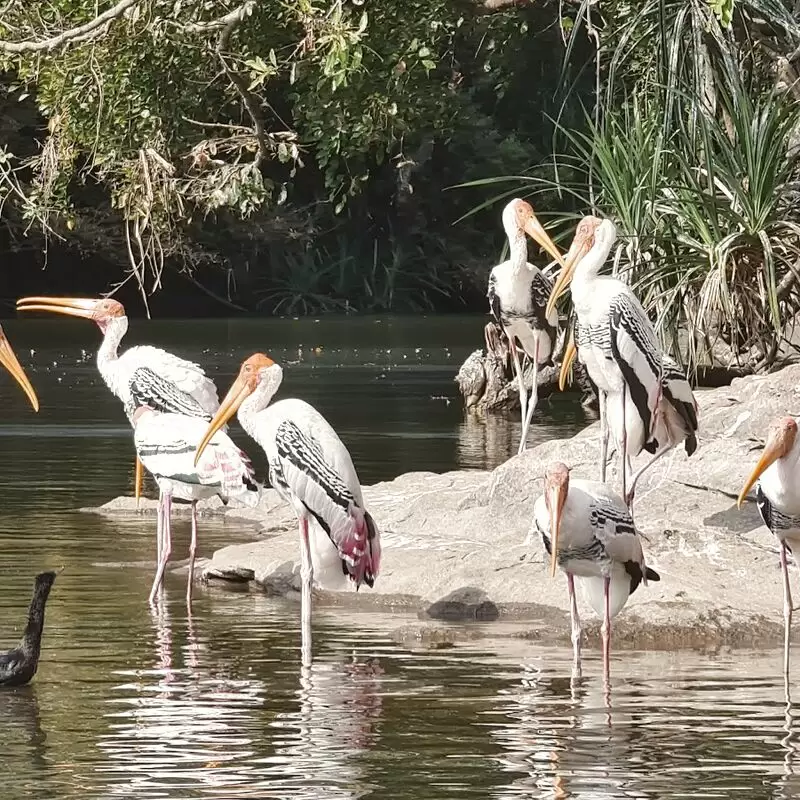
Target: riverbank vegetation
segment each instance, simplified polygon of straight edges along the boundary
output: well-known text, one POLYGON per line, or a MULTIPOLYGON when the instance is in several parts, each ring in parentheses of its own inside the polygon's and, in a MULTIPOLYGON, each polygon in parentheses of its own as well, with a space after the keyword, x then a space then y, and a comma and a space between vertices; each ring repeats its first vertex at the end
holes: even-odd
POLYGON ((763 368, 773 363, 799 298, 800 230, 794 209, 800 28, 796 3, 779 0, 649 0, 645 3, 520 0, 225 0, 9 0, 0 16, 0 171, 2 210, 0 244, 14 270, 46 257, 48 271, 80 272, 86 253, 104 262, 102 291, 127 280, 145 300, 176 272, 226 306, 258 313, 300 314, 342 310, 391 311, 483 309, 487 271, 501 254, 500 206, 510 194, 527 194, 563 238, 576 218, 594 208, 620 224, 619 270, 630 270, 668 341, 680 335, 693 362, 708 353, 763 368))

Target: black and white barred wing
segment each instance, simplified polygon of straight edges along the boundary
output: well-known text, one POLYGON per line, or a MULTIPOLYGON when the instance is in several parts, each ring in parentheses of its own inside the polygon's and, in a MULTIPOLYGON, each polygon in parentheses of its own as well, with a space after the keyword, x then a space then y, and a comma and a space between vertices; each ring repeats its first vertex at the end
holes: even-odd
POLYGON ((502 325, 501 313, 501 303, 496 291, 497 281, 496 273, 493 269, 489 277, 487 296, 489 303, 489 307, 490 313, 494 320, 498 325, 502 325))
POLYGON ((162 349, 150 346, 137 346, 127 350, 119 358, 120 366, 130 374, 140 367, 148 367, 164 380, 172 384, 179 390, 191 396, 205 412, 213 415, 219 407, 219 400, 215 384, 198 364, 178 357, 162 349))
POLYGON ((638 535, 631 515, 621 499, 617 502, 605 497, 593 497, 590 506, 589 523, 594 536, 601 544, 609 558, 620 563, 631 561, 641 564, 645 563, 640 539, 638 535))
POLYGON ((137 367, 132 374, 129 381, 129 387, 132 404, 131 415, 136 408, 144 406, 161 413, 177 414, 189 417, 196 417, 210 422, 211 416, 197 401, 192 395, 180 389, 173 383, 163 377, 149 367, 137 367))
POLYGON ((612 356, 621 372, 633 402, 642 421, 647 439, 652 432, 655 412, 661 396, 663 365, 661 348, 650 320, 637 298, 631 292, 626 291, 618 293, 610 305, 610 344, 612 356))
POLYGON ((332 464, 318 438, 304 431, 292 420, 283 420, 275 432, 275 453, 270 461, 270 473, 274 488, 294 502, 302 506, 296 510, 306 512, 317 521, 335 545, 348 573, 357 584, 364 582, 371 586, 379 568, 379 535, 373 519, 358 502, 348 485, 354 476, 342 475, 332 464))
POLYGON ((237 447, 226 433, 218 430, 205 449, 196 467, 194 461, 196 450, 208 427, 206 418, 146 411, 134 420, 134 438, 137 455, 147 470, 157 478, 166 478, 187 484, 202 486, 213 489, 226 500, 232 499, 251 507, 257 505, 260 495, 260 488, 255 479, 254 469, 247 455, 237 447))
POLYGON ((686 436, 686 450, 688 455, 692 455, 697 445, 695 434, 698 429, 697 403, 685 373, 673 358, 664 352, 662 356, 663 370, 663 396, 672 405, 682 422, 686 436))

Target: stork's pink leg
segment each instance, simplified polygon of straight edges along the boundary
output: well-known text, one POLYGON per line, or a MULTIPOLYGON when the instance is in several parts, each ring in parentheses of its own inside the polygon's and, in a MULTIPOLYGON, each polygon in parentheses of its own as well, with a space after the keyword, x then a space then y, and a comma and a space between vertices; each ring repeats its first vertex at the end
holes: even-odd
MULTIPOLYGON (((523 370, 520 364, 518 351, 513 337, 509 337, 510 348, 513 359, 514 370, 517 377, 521 411, 521 420, 524 428, 524 424, 527 414, 527 391, 525 386, 523 370)), ((519 453, 524 446, 524 443, 521 442, 519 453)))
POLYGON ((632 514, 632 505, 634 500, 636 484, 643 474, 648 470, 663 456, 667 453, 672 451, 675 446, 671 446, 660 451, 654 456, 643 466, 639 470, 633 474, 627 494, 624 499, 627 505, 632 514))
POLYGON ((623 498, 627 498, 627 463, 628 459, 627 444, 627 429, 626 406, 626 401, 627 389, 623 387, 622 398, 622 418, 623 422, 622 445, 620 456, 621 460, 622 478, 622 490, 623 498))
POLYGON ((191 501, 191 538, 189 552, 189 567, 187 588, 186 599, 187 605, 191 606, 193 587, 193 580, 197 542, 197 500, 191 501))
POLYGON ((528 408, 524 418, 520 443, 518 453, 523 452, 526 445, 529 427, 532 419, 532 416, 538 402, 538 380, 539 342, 537 337, 534 351, 532 377, 532 386, 531 395, 527 399, 528 408))
POLYGON ((604 618, 601 631, 602 635, 603 657, 604 679, 607 685, 610 678, 610 632, 611 628, 610 615, 610 577, 604 578, 604 618))
POLYGON ((780 548, 780 559, 783 578, 784 590, 784 619, 785 623, 784 640, 784 674, 788 676, 789 668, 790 644, 790 635, 793 609, 788 567, 787 547, 787 543, 782 541, 780 548))
POLYGON ((301 659, 303 665, 311 665, 312 652, 311 607, 312 601, 311 593, 313 576, 313 567, 311 559, 308 520, 302 517, 299 521, 301 544, 301 659))
POLYGON ((568 586, 570 602, 571 618, 571 638, 573 646, 573 677, 580 677, 581 673, 581 643, 582 631, 580 619, 578 611, 574 585, 574 579, 572 573, 567 573, 568 586))
POLYGON ((606 482, 606 475, 608 456, 608 451, 609 429, 607 415, 607 394, 602 390, 598 388, 598 399, 600 419, 601 453, 601 481, 606 482))
POLYGON ((171 493, 164 492, 163 497, 163 524, 162 528, 163 532, 162 549, 159 560, 158 569, 151 590, 149 601, 151 604, 154 602, 156 594, 162 582, 167 562, 171 553, 171 506, 172 498, 171 493))

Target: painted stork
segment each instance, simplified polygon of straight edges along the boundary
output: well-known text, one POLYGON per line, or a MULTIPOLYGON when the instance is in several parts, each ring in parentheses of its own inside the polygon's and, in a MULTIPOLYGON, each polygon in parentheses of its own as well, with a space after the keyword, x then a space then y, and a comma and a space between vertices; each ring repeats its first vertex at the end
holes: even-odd
MULTIPOLYGON (((520 199, 513 199, 504 209, 502 219, 509 246, 509 259, 493 268, 490 274, 487 293, 491 315, 502 328, 508 338, 515 374, 518 382, 521 408, 522 432, 518 453, 525 449, 529 425, 538 400, 538 368, 547 363, 555 346, 558 326, 558 315, 554 308, 545 309, 553 284, 538 267, 528 263, 526 233, 530 235, 541 247, 563 266, 564 262, 559 251, 536 218, 531 205, 520 199), (525 385, 519 354, 520 348, 533 364, 532 389, 529 398, 525 385)), ((487 338, 487 350, 492 346, 487 338)))
MULTIPOLYGON (((164 350, 150 346, 135 346, 118 355, 119 346, 128 328, 128 319, 122 304, 112 299, 70 298, 33 296, 17 300, 17 311, 43 311, 89 319, 97 324, 104 337, 97 354, 97 366, 102 378, 110 390, 123 404, 127 416, 131 424, 134 410, 131 393, 131 378, 138 367, 147 367, 179 390, 192 396, 204 411, 213 416, 219 406, 216 386, 197 364, 180 358, 164 350)), ((135 477, 135 493, 137 500, 141 494, 142 472, 140 463, 137 458, 135 477)), ((165 398, 158 410, 173 411, 165 398)))
POLYGON ((580 673, 581 627, 575 594, 574 577, 581 581, 585 595, 595 612, 603 619, 602 630, 604 673, 607 681, 609 674, 611 619, 617 615, 641 582, 647 585, 647 580, 660 581, 660 575, 646 565, 640 537, 628 508, 623 499, 604 483, 570 478, 569 469, 565 464, 557 462, 550 465, 545 472, 544 493, 536 501, 534 507, 534 524, 550 557, 551 578, 555 576, 556 563, 567 576, 571 614, 574 666, 576 673, 580 673))
POLYGON ((131 376, 130 387, 132 404, 135 409, 132 418, 137 457, 154 477, 159 487, 161 501, 158 509, 157 536, 158 565, 148 602, 153 603, 171 553, 171 507, 173 498, 191 503, 191 537, 186 602, 191 606, 197 537, 197 500, 219 496, 225 504, 231 499, 253 508, 259 501, 260 491, 251 462, 224 431, 217 431, 210 440, 202 458, 194 463, 195 451, 207 429, 211 418, 191 395, 181 392, 148 367, 138 367, 131 376), (162 411, 165 402, 174 411, 162 411))
POLYGON ((0 364, 2 364, 20 386, 28 398, 34 410, 38 413, 40 405, 37 396, 31 384, 17 358, 1 326, 0 328, 0 364))
POLYGON ((688 456, 696 450, 697 404, 685 375, 674 361, 663 352, 652 324, 638 299, 627 284, 615 278, 598 274, 616 240, 616 229, 611 221, 588 216, 580 222, 566 259, 566 264, 559 274, 547 303, 547 314, 551 313, 559 297, 570 287, 575 315, 574 336, 564 355, 559 382, 562 386, 576 350, 578 356, 598 390, 601 424, 601 480, 605 482, 609 429, 613 437, 620 457, 623 495, 628 506, 632 506, 637 480, 660 458, 683 441, 688 456), (630 461, 644 449, 654 456, 634 474, 630 461))
POLYGON ((210 439, 238 411, 238 420, 247 433, 262 447, 268 458, 270 485, 293 507, 298 519, 300 535, 302 592, 301 598, 302 659, 305 665, 311 661, 311 587, 314 580, 326 588, 344 588, 349 578, 358 589, 363 582, 372 587, 379 571, 381 551, 379 529, 365 507, 360 483, 349 452, 324 417, 310 405, 300 399, 285 399, 269 406, 282 381, 282 368, 264 354, 258 353, 243 361, 239 374, 221 404, 197 450, 197 459, 201 458, 210 439))
POLYGON ((757 481, 756 502, 762 521, 778 539, 780 546, 780 560, 783 578, 785 631, 784 636, 784 674, 788 676, 790 639, 793 606, 788 569, 788 552, 792 552, 796 561, 800 553, 800 440, 797 422, 791 417, 785 417, 776 420, 772 423, 764 450, 738 497, 737 504, 740 508, 750 490, 757 481))

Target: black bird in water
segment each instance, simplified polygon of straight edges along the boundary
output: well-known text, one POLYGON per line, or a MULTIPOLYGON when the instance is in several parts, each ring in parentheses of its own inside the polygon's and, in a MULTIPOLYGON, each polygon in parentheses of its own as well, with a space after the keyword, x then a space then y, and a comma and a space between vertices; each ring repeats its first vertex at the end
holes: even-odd
POLYGON ((53 583, 56 577, 56 572, 42 572, 36 577, 34 591, 29 610, 27 625, 20 643, 16 648, 0 653, 0 687, 20 686, 28 683, 34 676, 37 671, 44 623, 45 606, 53 583))

